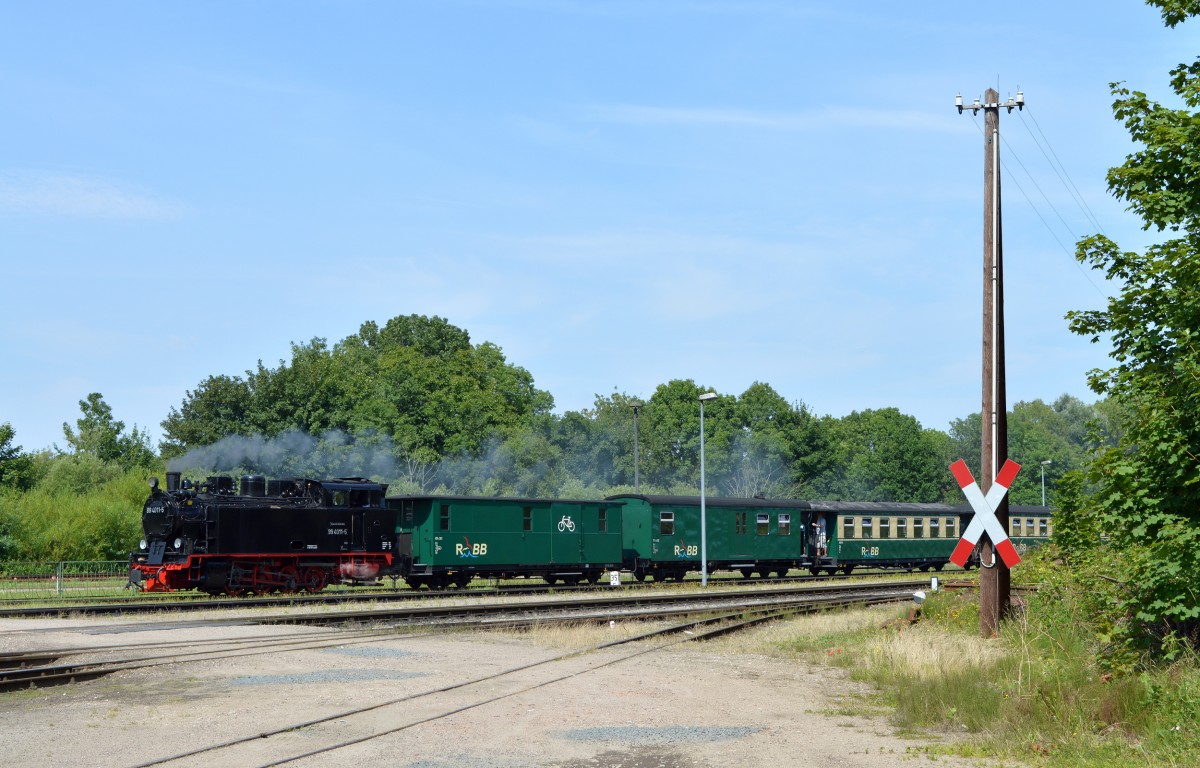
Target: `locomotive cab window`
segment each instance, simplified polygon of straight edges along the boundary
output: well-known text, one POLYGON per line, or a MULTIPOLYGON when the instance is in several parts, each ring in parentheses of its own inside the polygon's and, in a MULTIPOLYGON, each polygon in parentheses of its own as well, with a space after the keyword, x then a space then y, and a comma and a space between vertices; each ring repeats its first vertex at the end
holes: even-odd
POLYGON ((891 518, 884 517, 880 519, 879 532, 879 538, 891 538, 891 518))
POLYGON ((674 513, 671 511, 660 512, 660 534, 665 536, 674 535, 674 513))
POLYGON ((756 531, 757 535, 764 536, 769 534, 769 513, 757 513, 756 518, 756 531))
POLYGON ((785 536, 790 535, 790 514, 784 513, 780 513, 778 516, 777 526, 779 536, 785 536))

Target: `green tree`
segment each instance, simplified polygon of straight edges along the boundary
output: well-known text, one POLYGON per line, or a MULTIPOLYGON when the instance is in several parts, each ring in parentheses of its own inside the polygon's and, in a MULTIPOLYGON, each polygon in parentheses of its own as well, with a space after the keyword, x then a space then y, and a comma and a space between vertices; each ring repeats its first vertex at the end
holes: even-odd
POLYGON ((251 392, 247 381, 237 377, 217 375, 208 377, 193 391, 188 391, 180 409, 171 408, 168 417, 161 423, 165 437, 160 446, 163 455, 168 457, 180 455, 190 447, 209 445, 230 434, 252 434, 257 430, 250 417, 251 405, 251 392))
MULTIPOLYGON (((1010 490, 1010 503, 1036 505, 1041 503, 1042 461, 1050 461, 1045 467, 1047 503, 1053 505, 1059 479, 1071 471, 1081 468, 1090 457, 1095 446, 1091 428, 1098 428, 1104 433, 1106 420, 1099 409, 1065 393, 1049 405, 1041 400, 1017 402, 1008 414, 1008 456, 1023 467, 1010 490)), ((952 444, 952 460, 965 459, 975 477, 980 477, 981 419, 979 412, 952 422, 949 436, 952 444)))
MULTIPOLYGON (((662 490, 684 493, 697 493, 700 485, 700 410, 699 395, 708 391, 689 380, 676 380, 660 385, 642 410, 641 422, 643 451, 641 469, 644 483, 662 490)), ((706 483, 717 489, 717 480, 728 475, 733 465, 732 450, 736 429, 732 414, 736 406, 736 398, 723 395, 705 403, 705 443, 706 483)))
MULTIPOLYGON (((1138 149, 1108 174, 1109 190, 1143 220, 1145 228, 1171 232, 1173 236, 1138 253, 1123 250, 1100 234, 1080 241, 1076 256, 1122 287, 1104 310, 1070 312, 1070 329, 1093 340, 1111 339, 1114 367, 1089 373, 1092 390, 1121 403, 1123 430, 1118 447, 1105 449, 1091 465, 1089 478, 1099 489, 1092 502, 1109 537, 1130 562, 1125 601, 1118 607, 1134 619, 1124 623, 1126 642, 1169 654, 1177 639, 1200 641, 1200 607, 1194 577, 1200 565, 1200 388, 1200 168, 1200 60, 1175 67, 1170 74, 1171 87, 1184 108, 1168 108, 1119 83, 1112 84, 1114 116, 1124 123, 1138 149)), ((1172 27, 1200 12, 1200 1, 1152 0, 1172 27)))
POLYGON ((9 422, 0 423, 0 487, 10 487, 23 489, 32 484, 32 458, 24 453, 21 446, 12 444, 15 437, 15 430, 9 422))
POLYGON ((791 404, 766 383, 755 382, 738 398, 733 415, 739 433, 734 444, 733 464, 728 475, 722 479, 722 487, 730 496, 747 496, 762 495, 780 498, 797 497, 803 494, 807 485, 827 469, 830 458, 826 436, 820 420, 813 416, 803 403, 791 404))
POLYGON ((947 459, 950 443, 943 432, 923 429, 914 417, 902 414, 896 407, 852 413, 841 419, 826 418, 830 447, 830 468, 813 483, 813 494, 839 500, 906 502, 936 502, 945 500, 954 486, 947 459))
POLYGON ((554 401, 548 393, 537 389, 528 371, 508 363, 499 347, 486 342, 473 346, 467 333, 441 318, 412 315, 393 318, 381 328, 374 322, 365 322, 357 333, 333 345, 321 338, 292 346, 291 359, 273 368, 260 363, 244 377, 214 376, 207 379, 162 423, 172 454, 207 445, 231 434, 274 436, 292 429, 316 436, 334 429, 354 435, 385 435, 392 440, 400 457, 427 482, 429 473, 420 468, 435 465, 442 457, 478 453, 495 438, 502 440, 536 415, 549 413, 554 401))
POLYGON ((125 434, 125 423, 114 419, 111 408, 100 393, 92 393, 79 403, 83 415, 76 422, 76 432, 64 421, 63 428, 65 438, 75 454, 87 454, 107 463, 115 463, 124 469, 152 466, 157 459, 149 446, 149 438, 135 426, 130 433, 125 434))

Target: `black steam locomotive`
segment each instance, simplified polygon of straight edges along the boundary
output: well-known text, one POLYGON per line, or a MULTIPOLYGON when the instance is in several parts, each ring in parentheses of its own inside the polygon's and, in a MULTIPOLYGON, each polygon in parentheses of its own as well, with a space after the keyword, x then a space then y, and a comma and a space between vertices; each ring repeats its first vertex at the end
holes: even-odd
POLYGON ((196 589, 212 594, 225 593, 235 595, 272 592, 319 591, 330 583, 370 583, 392 568, 397 513, 384 505, 386 485, 359 478, 339 478, 327 481, 304 479, 269 480, 257 475, 243 476, 238 484, 230 476, 214 476, 201 483, 180 482, 180 473, 168 472, 166 490, 160 489, 157 478, 151 478, 151 493, 142 511, 144 537, 131 557, 130 581, 145 591, 196 589))

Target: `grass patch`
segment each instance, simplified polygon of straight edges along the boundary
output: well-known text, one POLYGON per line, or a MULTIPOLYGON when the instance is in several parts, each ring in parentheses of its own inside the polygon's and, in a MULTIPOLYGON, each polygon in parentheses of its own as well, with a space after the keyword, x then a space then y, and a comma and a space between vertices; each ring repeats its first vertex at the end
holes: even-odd
POLYGON ((759 635, 767 653, 799 656, 810 662, 844 668, 853 679, 870 684, 875 695, 841 697, 822 710, 835 715, 874 714, 885 707, 900 734, 949 737, 926 748, 931 753, 1008 760, 1052 768, 1200 766, 1200 657, 1186 653, 1169 665, 1131 667, 1110 656, 1106 628, 1096 623, 1096 602, 1105 598, 1092 583, 1079 583, 1072 569, 1036 561, 1048 553, 1031 556, 1021 569, 1041 582, 1041 589, 1003 625, 1000 639, 986 640, 979 637, 978 590, 929 595, 922 620, 914 625, 890 620, 906 616, 910 606, 870 609, 796 619, 759 635))

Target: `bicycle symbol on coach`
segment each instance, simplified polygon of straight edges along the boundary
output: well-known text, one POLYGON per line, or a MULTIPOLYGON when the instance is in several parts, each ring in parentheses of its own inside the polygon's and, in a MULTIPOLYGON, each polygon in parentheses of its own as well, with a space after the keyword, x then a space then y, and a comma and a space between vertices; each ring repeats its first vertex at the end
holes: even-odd
POLYGON ((574 532, 576 525, 568 515, 564 515, 558 524, 558 530, 561 532, 567 531, 574 532))

